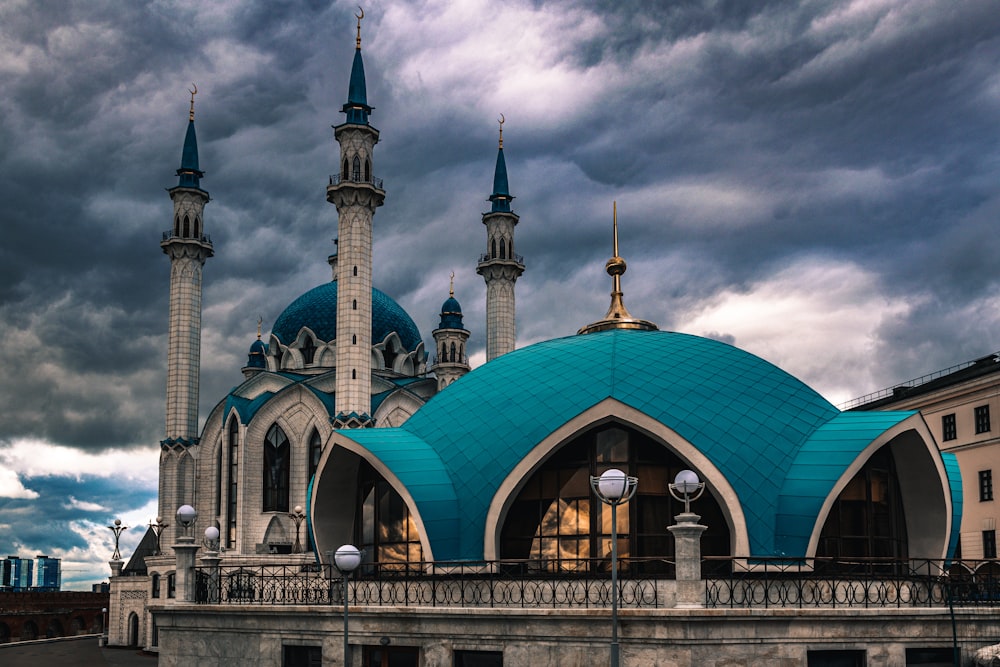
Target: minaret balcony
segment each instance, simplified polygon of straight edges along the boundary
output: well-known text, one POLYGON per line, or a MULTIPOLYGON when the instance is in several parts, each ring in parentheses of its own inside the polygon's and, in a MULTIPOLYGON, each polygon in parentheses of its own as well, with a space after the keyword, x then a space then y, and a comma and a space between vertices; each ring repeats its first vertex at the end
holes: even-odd
POLYGON ((197 237, 185 237, 168 230, 162 233, 162 244, 173 240, 198 242, 204 245, 213 245, 209 235, 201 235, 197 237))
POLYGON ((508 253, 509 257, 503 257, 489 253, 483 253, 479 259, 479 264, 487 263, 496 261, 499 262, 508 262, 517 264, 523 266, 523 258, 521 255, 514 253, 508 253))
POLYGON ((374 177, 366 179, 361 178, 360 176, 356 178, 338 175, 331 175, 329 179, 329 187, 335 187, 344 184, 355 184, 370 185, 379 190, 383 190, 383 179, 374 177))

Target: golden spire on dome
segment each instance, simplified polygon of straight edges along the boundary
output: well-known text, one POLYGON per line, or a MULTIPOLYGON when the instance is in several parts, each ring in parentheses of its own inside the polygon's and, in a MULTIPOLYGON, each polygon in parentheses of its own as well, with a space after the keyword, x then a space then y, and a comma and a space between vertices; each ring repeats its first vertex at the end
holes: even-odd
POLYGON ((449 296, 453 298, 454 296, 454 280, 455 274, 453 270, 450 275, 450 281, 449 296))
POLYGON ((191 96, 190 100, 189 121, 194 121, 194 98, 198 91, 196 84, 192 83, 193 90, 189 89, 189 92, 191 96))
POLYGON ((505 122, 505 118, 502 112, 498 120, 499 124, 499 149, 503 149, 503 138, 502 134, 503 130, 503 126, 505 122))
POLYGON ((365 15, 363 8, 359 5, 360 16, 359 14, 355 14, 357 21, 357 30, 356 45, 356 49, 361 50, 361 21, 365 15))
POLYGON ((621 275, 625 273, 627 266, 626 262, 619 254, 617 214, 616 200, 613 204, 613 257, 608 260, 605 267, 607 272, 613 279, 613 288, 611 294, 611 303, 608 311, 602 320, 592 323, 578 330, 578 334, 594 333, 611 329, 656 330, 656 325, 648 321, 635 318, 629 313, 623 302, 623 294, 621 286, 621 275))
POLYGON ((261 341, 262 327, 262 316, 260 315, 258 316, 257 325, 257 339, 261 341))

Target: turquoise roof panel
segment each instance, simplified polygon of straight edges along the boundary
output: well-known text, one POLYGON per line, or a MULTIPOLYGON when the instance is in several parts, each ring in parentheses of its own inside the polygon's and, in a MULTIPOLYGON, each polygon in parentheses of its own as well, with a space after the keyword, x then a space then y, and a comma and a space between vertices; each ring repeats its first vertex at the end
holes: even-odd
POLYGON ((798 556, 806 554, 808 543, 817 522, 820 509, 845 471, 871 443, 883 433, 917 413, 907 411, 903 412, 843 412, 821 425, 800 447, 791 466, 786 468, 779 494, 775 529, 772 545, 760 545, 753 555, 798 556))
POLYGON ((952 502, 952 526, 947 555, 952 559, 957 548, 960 535, 961 520, 963 511, 963 495, 961 474, 956 455, 950 452, 943 452, 942 456, 949 483, 952 502))

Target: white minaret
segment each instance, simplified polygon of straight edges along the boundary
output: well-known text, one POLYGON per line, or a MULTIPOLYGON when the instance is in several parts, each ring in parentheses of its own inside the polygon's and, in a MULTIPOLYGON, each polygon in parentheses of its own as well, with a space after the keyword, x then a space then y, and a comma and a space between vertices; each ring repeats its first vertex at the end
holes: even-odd
POLYGON ((509 193, 508 180, 503 150, 502 127, 504 119, 501 114, 499 145, 494 178, 493 192, 489 198, 492 203, 491 211, 482 215, 482 222, 487 228, 487 252, 481 256, 476 272, 483 276, 487 286, 487 339, 486 356, 489 361, 514 349, 516 332, 514 284, 525 268, 521 257, 514 252, 514 228, 520 218, 511 211, 510 203, 513 198, 509 193))
POLYGON ((352 428, 374 426, 370 413, 371 395, 372 268, 372 226, 375 209, 383 204, 385 195, 381 181, 372 176, 373 149, 379 138, 379 132, 367 122, 372 108, 367 104, 360 31, 363 10, 358 19, 356 48, 350 80, 348 101, 341 109, 347 114, 345 123, 334 127, 335 138, 340 144, 341 170, 339 176, 331 176, 326 199, 337 207, 339 219, 336 269, 337 275, 336 405, 337 415, 334 420, 335 428, 352 428))
POLYGON ((194 95, 198 92, 196 87, 191 93, 189 120, 183 148, 181 166, 177 171, 178 185, 168 190, 174 205, 173 228, 163 233, 161 248, 171 261, 167 363, 167 381, 165 437, 161 444, 161 469, 159 483, 159 516, 171 517, 182 503, 193 504, 193 461, 187 449, 198 442, 198 413, 202 300, 202 271, 205 260, 213 255, 212 241, 204 232, 203 210, 210 197, 201 187, 197 145, 194 122, 194 95))
POLYGON ((461 306, 454 296, 454 273, 452 273, 448 300, 443 303, 440 315, 439 327, 432 332, 435 341, 436 355, 434 366, 430 369, 437 378, 439 391, 470 371, 466 349, 466 345, 470 332, 464 328, 461 306))

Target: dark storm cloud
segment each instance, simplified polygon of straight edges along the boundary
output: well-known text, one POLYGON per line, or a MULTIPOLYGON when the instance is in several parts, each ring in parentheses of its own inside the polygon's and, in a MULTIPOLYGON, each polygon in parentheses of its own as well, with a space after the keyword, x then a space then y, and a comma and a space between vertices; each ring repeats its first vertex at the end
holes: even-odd
MULTIPOLYGON (((992 326, 950 328, 939 323, 972 316, 996 286, 1000 93, 1000 14, 989 2, 733 2, 463 3, 386 3, 366 8, 365 60, 373 124, 381 130, 375 173, 386 181, 386 205, 376 214, 375 281, 407 308, 428 340, 453 270, 473 353, 484 349, 484 286, 474 267, 485 242, 479 215, 487 208, 496 153, 496 116, 506 113, 505 150, 519 224, 516 244, 528 267, 518 284, 518 328, 524 342, 568 333, 604 314, 611 285, 602 268, 610 252, 611 200, 619 201, 627 302, 634 314, 679 329, 724 294, 752 298, 791 268, 841 263, 868 273, 871 289, 902 308, 873 315, 868 373, 834 380, 810 366, 805 381, 862 392, 1000 347, 992 326)), ((338 168, 331 126, 340 122, 353 50, 355 7, 347 3, 255 2, 210 3, 9 2, 0 6, 0 201, 4 201, 0 250, 0 333, 8 352, 0 387, 0 440, 31 438, 97 451, 155 444, 162 432, 168 263, 157 246, 172 209, 164 189, 174 184, 185 129, 188 86, 197 82, 196 119, 205 188, 213 195, 205 219, 217 253, 205 266, 202 416, 237 381, 260 314, 266 333, 286 304, 328 277, 337 217, 323 195, 327 176, 338 168)), ((742 345, 750 336, 709 324, 703 333, 742 345)), ((813 299, 818 310, 837 289, 831 284, 813 299)))

